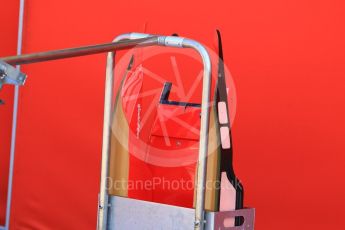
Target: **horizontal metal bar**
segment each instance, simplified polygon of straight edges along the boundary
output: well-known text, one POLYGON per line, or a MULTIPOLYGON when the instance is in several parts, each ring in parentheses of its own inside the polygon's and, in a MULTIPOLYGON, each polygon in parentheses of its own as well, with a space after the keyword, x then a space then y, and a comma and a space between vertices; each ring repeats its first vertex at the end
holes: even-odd
POLYGON ((142 38, 138 39, 128 40, 102 44, 86 46, 82 47, 57 50, 30 54, 0 58, 0 60, 12 65, 17 65, 48 61, 53 60, 82 56, 101 53, 114 51, 128 49, 136 47, 140 47, 149 46, 157 44, 158 38, 154 36, 150 37, 142 38))

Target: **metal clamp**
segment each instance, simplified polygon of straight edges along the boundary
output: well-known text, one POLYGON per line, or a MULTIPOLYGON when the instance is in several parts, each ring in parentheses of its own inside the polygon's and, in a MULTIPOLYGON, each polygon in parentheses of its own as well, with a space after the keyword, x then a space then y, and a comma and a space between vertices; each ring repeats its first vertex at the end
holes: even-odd
POLYGON ((26 79, 26 75, 7 63, 0 60, 0 89, 1 89, 3 85, 8 84, 21 86, 24 85, 26 79))

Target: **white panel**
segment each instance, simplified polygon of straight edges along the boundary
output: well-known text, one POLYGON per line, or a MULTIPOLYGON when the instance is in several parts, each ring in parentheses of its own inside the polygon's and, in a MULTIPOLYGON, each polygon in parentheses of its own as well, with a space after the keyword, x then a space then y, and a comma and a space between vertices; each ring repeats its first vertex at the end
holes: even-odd
POLYGON ((221 140, 221 144, 223 149, 229 149, 231 147, 229 133, 230 131, 228 127, 221 127, 220 130, 221 140))
POLYGON ((226 103, 224 102, 218 102, 218 116, 220 124, 227 124, 228 122, 227 110, 226 103))
POLYGON ((150 202, 127 198, 112 196, 109 197, 111 206, 108 210, 108 230, 130 230, 132 229, 149 230, 155 229, 160 230, 194 230, 195 210, 181 207, 150 202))

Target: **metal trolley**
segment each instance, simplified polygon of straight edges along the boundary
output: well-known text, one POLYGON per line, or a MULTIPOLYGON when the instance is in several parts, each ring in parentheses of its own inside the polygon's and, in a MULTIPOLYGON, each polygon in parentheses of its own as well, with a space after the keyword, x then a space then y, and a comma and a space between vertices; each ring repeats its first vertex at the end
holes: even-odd
POLYGON ((244 209, 232 211, 216 212, 208 212, 204 210, 205 195, 206 169, 208 142, 209 114, 209 105, 211 85, 211 61, 208 53, 204 46, 196 41, 186 38, 171 36, 161 36, 138 33, 127 33, 116 37, 112 43, 101 44, 97 45, 38 53, 9 57, 0 59, 0 87, 4 84, 23 85, 26 79, 26 75, 20 72, 10 65, 20 65, 74 57, 94 54, 99 53, 108 52, 106 72, 105 94, 101 171, 97 230, 127 229, 185 229, 208 230, 217 229, 250 230, 254 229, 254 209, 244 209), (139 47, 146 47, 149 46, 162 46, 182 48, 190 48, 199 53, 203 63, 203 79, 201 113, 201 121, 199 151, 197 170, 195 209, 186 208, 156 203, 109 195, 107 189, 107 180, 109 172, 110 139, 111 133, 111 113, 113 93, 114 73, 114 65, 115 51, 139 47), (243 221, 242 226, 230 227, 225 227, 224 222, 227 218, 242 217, 243 221))

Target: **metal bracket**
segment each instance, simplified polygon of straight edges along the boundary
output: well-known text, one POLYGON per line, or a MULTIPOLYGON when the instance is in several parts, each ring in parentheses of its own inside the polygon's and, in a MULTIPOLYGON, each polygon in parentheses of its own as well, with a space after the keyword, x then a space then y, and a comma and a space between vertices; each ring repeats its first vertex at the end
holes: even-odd
POLYGON ((21 86, 24 85, 26 79, 26 75, 14 67, 0 60, 0 89, 1 89, 3 85, 8 84, 21 86))
POLYGON ((206 213, 207 225, 206 229, 210 229, 235 230, 254 230, 255 213, 255 209, 253 208, 244 208, 246 209, 241 209, 232 211, 210 212, 206 213), (229 221, 231 222, 234 221, 235 217, 240 217, 243 221, 241 225, 239 226, 232 227, 230 226, 226 226, 226 222, 229 221))
POLYGON ((254 230, 255 214, 255 209, 251 208, 239 209, 240 210, 215 212, 207 211, 205 213, 206 219, 205 226, 203 226, 203 222, 195 222, 195 209, 176 206, 128 198, 109 195, 109 202, 111 206, 108 211, 107 230, 123 230, 134 229, 149 230, 153 229, 176 230, 191 230, 201 226, 206 230, 254 230), (241 222, 240 226, 235 226, 235 217, 241 217, 241 222))

